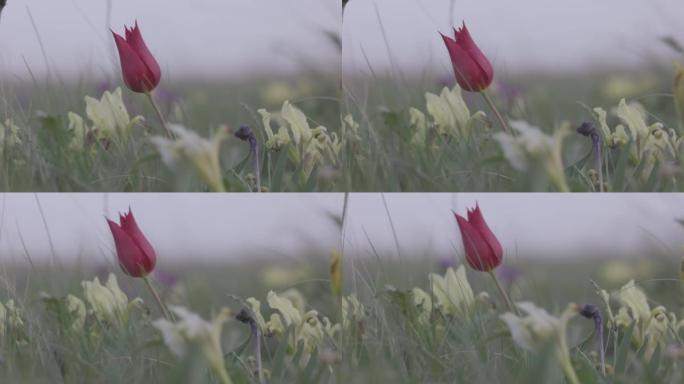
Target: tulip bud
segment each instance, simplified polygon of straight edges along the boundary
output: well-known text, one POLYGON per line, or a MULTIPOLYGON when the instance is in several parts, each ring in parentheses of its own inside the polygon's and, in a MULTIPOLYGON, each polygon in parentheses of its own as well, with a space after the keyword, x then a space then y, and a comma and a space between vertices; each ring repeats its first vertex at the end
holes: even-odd
POLYGON ((462 27, 458 29, 454 29, 455 35, 453 39, 443 34, 442 37, 449 53, 457 82, 462 89, 472 92, 480 92, 487 88, 491 83, 493 79, 493 69, 490 63, 486 57, 480 50, 472 39, 464 22, 462 27))
POLYGON ((468 210, 467 219, 455 213, 454 212, 461 234, 465 252, 466 260, 473 269, 487 272, 493 270, 501 264, 503 256, 503 250, 498 240, 488 227, 482 216, 481 212, 477 204, 475 209, 468 210))
POLYGON ((140 93, 147 93, 153 90, 159 83, 161 75, 161 70, 159 65, 148 49, 142 37, 136 21, 134 28, 125 27, 125 38, 117 34, 112 31, 119 54, 123 77, 125 83, 132 91, 140 93))
POLYGON ((107 220, 114 239, 119 263, 123 271, 127 274, 134 277, 143 277, 149 274, 154 269, 156 261, 156 255, 154 250, 139 228, 129 207, 128 213, 120 216, 120 225, 108 219, 107 220))

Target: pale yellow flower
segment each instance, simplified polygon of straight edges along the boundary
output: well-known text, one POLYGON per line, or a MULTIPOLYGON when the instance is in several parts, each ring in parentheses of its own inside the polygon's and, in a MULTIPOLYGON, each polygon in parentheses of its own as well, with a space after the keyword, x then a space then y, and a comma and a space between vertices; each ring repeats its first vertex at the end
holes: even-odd
POLYGON ((432 292, 435 298, 433 305, 445 315, 460 317, 467 316, 470 312, 475 301, 475 298, 471 287, 467 279, 465 268, 462 264, 454 271, 452 267, 448 268, 444 276, 432 273, 429 276, 432 292))
POLYGON ((571 133, 569 123, 562 123, 550 137, 539 129, 524 121, 511 121, 510 126, 517 133, 515 136, 507 133, 497 133, 494 137, 499 143, 508 162, 517 170, 521 172, 529 171, 534 166, 540 166, 557 189, 564 192, 569 190, 565 175, 565 167, 563 162, 562 151, 563 140, 571 133))
MULTIPOLYGON (((482 121, 486 115, 481 110, 472 115, 469 109, 462 97, 461 90, 457 85, 451 89, 444 87, 439 95, 428 93, 425 94, 427 111, 434 121, 438 134, 444 136, 449 136, 455 138, 468 138, 475 122, 482 121)), ((414 117, 420 120, 420 116, 414 113, 414 117)), ((422 127, 417 128, 422 129, 422 127)))
POLYGON ((84 291, 84 295, 96 318, 100 321, 110 324, 121 324, 127 321, 132 309, 142 307, 142 299, 136 298, 130 301, 125 293, 119 287, 115 274, 109 274, 106 284, 102 285, 96 276, 93 281, 83 281, 81 284, 84 291))
POLYGON ((227 133, 225 129, 218 130, 211 139, 206 139, 197 134, 195 131, 191 131, 180 125, 170 124, 169 129, 175 134, 176 138, 174 140, 159 136, 152 137, 150 140, 157 148, 161 156, 163 162, 168 166, 172 167, 183 161, 188 162, 195 171, 201 180, 205 182, 210 189, 215 192, 223 192, 225 190, 220 162, 220 151, 223 140, 227 138, 227 133))
POLYGON ((181 358, 186 357, 193 346, 199 348, 208 364, 221 379, 223 383, 230 383, 231 379, 226 370, 224 362, 224 356, 221 344, 221 337, 223 325, 231 316, 230 310, 225 308, 210 322, 203 319, 198 315, 182 307, 172 305, 169 309, 177 315, 178 321, 174 322, 164 319, 159 319, 152 323, 161 333, 167 346, 172 353, 181 358))
POLYGON ((519 316, 510 312, 505 313, 499 317, 507 324, 514 342, 524 349, 537 352, 542 351, 549 345, 553 345, 555 357, 572 383, 579 383, 571 363, 566 336, 567 323, 580 312, 577 305, 570 303, 560 317, 552 316, 545 310, 530 302, 522 302, 515 304, 528 315, 519 316))
POLYGON ((121 88, 119 87, 113 92, 105 91, 99 100, 86 95, 84 100, 86 105, 86 114, 88 118, 92 123, 99 137, 126 139, 131 128, 142 121, 142 117, 138 116, 132 119, 129 114, 123 101, 121 88))

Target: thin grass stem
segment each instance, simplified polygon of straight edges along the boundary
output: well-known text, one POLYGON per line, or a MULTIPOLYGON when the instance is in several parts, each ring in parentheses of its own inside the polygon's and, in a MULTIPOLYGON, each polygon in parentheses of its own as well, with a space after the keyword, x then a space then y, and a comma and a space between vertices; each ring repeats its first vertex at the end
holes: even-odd
POLYGON ((494 113, 496 117, 504 132, 511 134, 512 132, 510 128, 501 114, 493 101, 489 95, 483 90, 480 93, 490 108, 494 113))
POLYGON ((505 302, 509 310, 519 316, 520 316, 520 313, 517 308, 513 303, 501 284, 494 271, 495 270, 492 270, 488 272, 493 279, 497 288, 504 299, 505 302))
POLYGON ((158 305, 163 315, 167 320, 175 322, 175 318, 172 313, 171 313, 163 302, 161 298, 156 289, 155 289, 150 281, 148 276, 141 277, 142 278, 158 305))
POLYGON ((166 120, 163 115, 151 92, 146 92, 145 94, 149 100, 167 134, 169 138, 173 138, 174 136, 171 131, 166 120))

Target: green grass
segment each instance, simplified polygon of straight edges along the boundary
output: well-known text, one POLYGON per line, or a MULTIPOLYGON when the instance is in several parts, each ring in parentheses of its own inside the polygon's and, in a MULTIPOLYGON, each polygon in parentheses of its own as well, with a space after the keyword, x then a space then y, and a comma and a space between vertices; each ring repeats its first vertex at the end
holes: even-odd
MULTIPOLYGON (((119 287, 131 298, 139 297, 144 300, 143 309, 132 313, 128 320, 118 325, 97 320, 90 303, 82 333, 67 332, 69 313, 51 311, 43 298, 46 294, 58 298, 71 294, 85 300, 80 282, 98 276, 105 278, 107 271, 71 265, 58 266, 12 267, 5 265, 2 272, 2 303, 12 298, 22 311, 23 326, 3 334, 0 340, 0 381, 30 383, 136 383, 149 382, 182 383, 190 382, 205 383, 219 382, 205 362, 199 349, 195 348, 182 360, 169 352, 157 330, 150 323, 162 316, 142 281, 120 274, 118 268, 108 269, 118 274, 119 287)), ((336 310, 331 298, 325 263, 317 261, 325 258, 311 256, 310 260, 291 261, 287 263, 266 262, 232 263, 202 266, 192 265, 176 265, 170 270, 178 276, 178 282, 172 287, 157 283, 163 298, 168 304, 184 306, 208 320, 223 307, 230 307, 234 316, 243 307, 242 300, 253 296, 262 302, 262 310, 266 316, 266 294, 270 289, 280 292, 294 287, 307 299, 307 309, 316 308, 322 316, 329 316, 335 322, 336 310), (294 270, 307 271, 278 282, 268 280, 266 271, 278 269, 287 277, 294 270)), ((303 354, 300 349, 288 347, 286 336, 263 337, 263 367, 271 377, 270 382, 331 382, 331 369, 319 360, 318 353, 314 351, 311 365, 297 363, 303 354)), ((224 324, 221 341, 227 370, 235 383, 258 383, 253 368, 254 339, 250 339, 250 327, 233 319, 224 324)), ((329 350, 334 346, 330 340, 320 343, 321 350, 329 350)))
MULTIPOLYGON (((502 130, 493 113, 478 94, 464 92, 463 97, 471 112, 482 111, 487 114, 486 121, 474 128, 470 135, 441 135, 426 107, 425 92, 439 95, 444 82, 454 84, 452 79, 441 80, 433 73, 393 75, 387 76, 372 73, 368 76, 349 74, 344 79, 344 114, 350 114, 360 126, 361 142, 347 153, 347 172, 350 182, 349 190, 359 191, 559 191, 543 169, 547 161, 543 158, 533 159, 524 171, 513 167, 495 137, 502 130), (427 116, 427 140, 435 149, 417 146, 412 141, 416 131, 408 111, 414 107, 427 116)), ((570 191, 597 191, 601 189, 594 175, 597 170, 591 140, 573 131, 584 122, 599 123, 592 112, 593 108, 600 107, 609 112, 608 124, 612 130, 620 121, 610 113, 622 98, 642 105, 647 113, 646 121, 648 125, 658 122, 678 136, 682 135, 682 120, 677 114, 672 91, 674 74, 672 67, 654 65, 631 73, 609 69, 567 74, 511 75, 497 74, 509 90, 494 86, 489 91, 506 120, 524 120, 550 136, 564 122, 568 123, 569 133, 562 145, 562 172, 570 191)), ((677 145, 676 153, 658 157, 654 162, 629 156, 628 146, 610 146, 602 133, 603 142, 601 158, 604 180, 604 191, 682 191, 682 144, 677 145)))
MULTIPOLYGON (((188 161, 170 166, 162 161, 156 147, 148 140, 153 136, 165 136, 164 130, 145 96, 123 89, 124 103, 131 117, 141 115, 145 121, 130 128, 124 144, 99 141, 87 143, 88 151, 76 151, 68 146, 74 135, 69 126, 68 112, 80 114, 93 129, 100 128, 86 119, 85 95, 100 99, 103 89, 95 82, 83 79, 77 82, 36 80, 32 82, 3 82, 0 86, 0 122, 9 121, 17 126, 20 144, 2 140, 0 186, 3 191, 153 191, 207 191, 208 187, 188 161)), ((233 133, 242 125, 251 126, 263 147, 265 135, 261 117, 255 112, 260 108, 278 112, 286 99, 306 114, 312 127, 323 125, 332 133, 339 131, 339 106, 336 76, 325 73, 311 72, 285 79, 246 78, 235 82, 218 81, 214 83, 204 80, 163 81, 155 95, 166 118, 170 123, 179 124, 207 139, 215 132, 228 127, 233 133)), ((316 183, 298 176, 299 167, 280 160, 279 153, 272 153, 260 148, 262 171, 262 185, 273 190, 331 190, 335 183, 316 183)), ((244 191, 253 188, 248 181, 253 170, 248 164, 249 145, 229 135, 221 144, 220 155, 221 176, 227 191, 244 191)), ((119 84, 113 83, 106 88, 113 91, 119 84)), ((10 137, 9 128, 5 128, 2 136, 10 137)))
MULTIPOLYGON (((445 317, 435 308, 425 324, 420 321, 420 309, 412 301, 411 288, 417 287, 431 293, 427 272, 443 273, 434 260, 410 261, 379 260, 358 260, 348 266, 347 284, 365 306, 365 315, 345 336, 344 382, 448 383, 495 383, 568 382, 555 359, 552 345, 543 346, 536 352, 526 351, 512 341, 508 328, 499 316, 507 310, 490 277, 485 273, 468 270, 467 275, 475 293, 487 292, 489 296, 487 303, 460 317, 445 317)), ((618 259, 632 274, 618 277, 609 273, 614 266, 586 258, 556 262, 518 261, 512 264, 521 274, 510 286, 505 284, 514 302, 531 301, 557 316, 568 303, 596 304, 601 310, 604 321, 608 317, 592 281, 611 291, 618 289, 632 277, 646 291, 652 308, 662 304, 681 319, 684 302, 682 283, 673 271, 679 265, 677 260, 644 261, 622 258, 618 259)), ((572 364, 582 383, 679 383, 682 379, 682 356, 676 357, 673 351, 682 351, 684 330, 669 335, 667 341, 650 353, 629 341, 629 326, 616 330, 605 326, 606 376, 601 373, 593 322, 579 315, 570 321, 567 336, 572 364)))
MULTIPOLYGON (((443 87, 433 75, 393 77, 345 75, 341 103, 338 76, 316 72, 293 80, 251 79, 233 83, 187 82, 164 83, 157 96, 166 119, 208 139, 228 126, 233 133, 243 124, 253 129, 259 150, 259 183, 249 145, 230 135, 221 142, 219 157, 220 184, 226 191, 254 191, 259 184, 264 191, 547 191, 683 191, 682 174, 682 119, 676 111, 671 68, 656 65, 636 72, 599 71, 582 74, 523 76, 501 76, 509 90, 496 86, 489 91, 506 119, 525 121, 550 137, 561 126, 568 131, 559 149, 559 168, 553 176, 547 168, 550 153, 530 155, 523 170, 511 161, 497 137, 502 129, 479 94, 462 94, 471 114, 481 110, 488 116, 474 123, 468 134, 458 133, 460 126, 441 126, 427 107, 425 93, 439 94, 443 87), (598 107, 608 112, 608 128, 614 132, 623 121, 614 112, 622 98, 643 108, 644 121, 651 130, 643 137, 627 137, 622 144, 611 144, 592 109, 598 107), (594 123, 602 140, 599 173, 591 139, 574 132, 584 121, 594 123), (280 118, 280 108, 287 99, 306 116, 308 127, 298 127, 280 118), (274 144, 267 134, 259 108, 271 112, 270 128, 277 134, 281 128, 290 137, 284 145, 274 144), (424 145, 416 145, 417 126, 411 122, 413 108, 425 117, 424 145), (673 148, 655 150, 642 144, 656 135, 667 135, 673 148), (358 127, 341 122, 340 117, 349 117, 358 127), (315 129, 318 125, 327 128, 322 134, 315 129)), ((35 81, 31 83, 4 82, 0 88, 0 121, 9 120, 17 126, 20 145, 4 140, 1 160, 0 189, 7 191, 205 191, 221 189, 206 180, 189 158, 170 164, 163 162, 158 148, 149 141, 152 136, 164 136, 164 130, 144 96, 124 90, 124 102, 131 116, 141 115, 145 121, 133 127, 123 143, 89 142, 89 151, 75 151, 68 146, 74 135, 69 127, 68 112, 74 112, 86 118, 84 96, 101 97, 101 90, 85 79, 78 84, 35 81)), ((11 134, 6 127, 5 138, 11 134)))
MULTIPOLYGON (((284 296, 287 289, 295 288, 305 300, 305 311, 316 310, 315 318, 343 325, 331 335, 319 338, 308 356, 304 344, 292 344, 291 335, 304 335, 303 328, 292 327, 270 336, 268 323, 261 330, 263 373, 268 383, 396 382, 401 383, 431 382, 438 383, 462 382, 487 383, 568 382, 555 357, 553 340, 534 351, 523 350, 514 340, 500 316, 508 311, 489 275, 466 268, 466 276, 476 299, 460 314, 447 313, 435 305, 427 314, 415 303, 412 289, 420 288, 437 303, 437 297, 430 284, 429 273, 444 274, 444 267, 428 254, 400 259, 387 257, 365 258, 344 255, 344 296, 348 303, 356 296, 364 309, 355 312, 353 305, 340 313, 339 299, 331 293, 329 266, 323 255, 313 254, 296 260, 232 262, 199 265, 166 263, 164 271, 175 274, 178 282, 170 286, 161 275, 154 279, 166 305, 181 305, 209 320, 227 306, 234 316, 245 304, 244 300, 251 296, 261 301, 261 312, 267 322, 271 317, 266 298, 270 289, 284 296)), ((163 316, 141 280, 122 275, 116 266, 95 268, 81 264, 33 264, 22 262, 2 264, 0 301, 6 304, 11 298, 20 310, 21 326, 6 318, 0 340, 0 381, 33 383, 74 382, 136 383, 141 382, 220 383, 198 346, 181 358, 172 353, 153 322, 163 316), (100 319, 96 308, 85 296, 80 281, 91 281, 97 275, 103 280, 109 271, 117 274, 120 287, 130 299, 142 297, 144 306, 132 309, 127 319, 119 323, 100 319), (74 312, 65 311, 58 300, 71 294, 85 301, 87 310, 82 327, 72 330, 74 312)), ((514 302, 531 301, 557 317, 569 303, 597 305, 604 320, 606 375, 602 375, 593 321, 578 315, 571 319, 565 335, 573 368, 582 383, 679 383, 682 379, 684 327, 672 321, 670 329, 649 348, 648 337, 634 343, 629 335, 645 324, 612 326, 608 312, 597 292, 597 286, 615 294, 631 279, 646 293, 651 311, 663 305, 669 317, 684 318, 684 289, 678 275, 680 260, 655 248, 636 257, 600 254, 546 261, 541 258, 505 258, 503 267, 516 271, 511 280, 499 275, 514 302)), ((223 324, 220 342, 224 364, 234 383, 259 383, 254 340, 247 325, 234 319, 223 324)), ((610 305, 617 319, 619 303, 614 295, 610 305)), ((451 294, 461 292, 461 283, 449 287, 451 294)))

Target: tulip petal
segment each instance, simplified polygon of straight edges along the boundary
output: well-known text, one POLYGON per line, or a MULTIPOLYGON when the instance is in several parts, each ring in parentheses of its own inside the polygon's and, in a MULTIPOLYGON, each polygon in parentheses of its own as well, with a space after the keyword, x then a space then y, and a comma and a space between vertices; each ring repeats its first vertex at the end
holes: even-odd
POLYGON ((460 87, 467 91, 473 92, 480 91, 486 82, 482 78, 482 72, 481 68, 471 56, 469 52, 465 50, 456 43, 449 43, 447 46, 449 51, 456 80, 460 87))
POLYGON ((503 255, 503 249, 500 243, 494 234, 489 228, 484 219, 477 203, 476 202, 476 207, 472 210, 468 210, 468 221, 472 227, 476 229, 485 241, 489 246, 494 256, 500 260, 503 255))
POLYGON ((148 68, 136 52, 124 38, 113 32, 112 31, 119 54, 123 78, 125 83, 132 91, 141 93, 149 91, 152 88, 148 87, 153 83, 148 78, 148 68))
POLYGON ((493 79, 493 69, 488 59, 475 43, 470 34, 464 22, 460 29, 454 29, 455 37, 456 41, 461 48, 468 52, 471 58, 480 69, 487 83, 485 87, 489 85, 493 79))
POLYGON ((127 233, 130 238, 131 238, 144 254, 146 262, 144 266, 149 268, 145 269, 149 271, 153 269, 156 262, 156 254, 153 248, 142 232, 139 228, 129 207, 129 212, 122 216, 120 221, 122 230, 127 233))
POLYGON ((481 91, 488 87, 493 79, 493 70, 491 65, 486 57, 479 49, 472 39, 464 23, 462 27, 454 30, 455 39, 442 35, 445 44, 449 52, 457 82, 464 90, 474 92, 481 91))
POLYGON ((466 259, 469 265, 474 269, 480 271, 489 271, 498 266, 500 259, 497 259, 493 254, 491 248, 477 230, 466 219, 459 215, 455 214, 456 219, 461 233, 466 259))
POLYGON ((118 260, 123 271, 127 274, 134 277, 139 277, 147 275, 152 268, 146 268, 149 266, 149 262, 133 239, 116 223, 108 219, 107 220, 114 239, 118 260))
POLYGON ((134 27, 126 31, 126 40, 131 47, 146 66, 148 73, 148 78, 151 82, 152 87, 156 87, 161 77, 161 71, 160 66, 147 47, 142 37, 137 21, 136 20, 134 27))
POLYGON ((475 50, 479 51, 479 49, 472 38, 464 22, 460 28, 454 28, 454 41, 462 48, 467 51, 471 51, 475 50))

